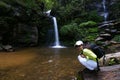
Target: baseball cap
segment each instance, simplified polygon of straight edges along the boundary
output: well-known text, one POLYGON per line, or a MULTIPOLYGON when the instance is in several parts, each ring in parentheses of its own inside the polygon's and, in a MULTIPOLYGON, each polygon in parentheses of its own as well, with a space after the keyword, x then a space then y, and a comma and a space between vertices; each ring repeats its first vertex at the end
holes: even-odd
POLYGON ((80 39, 78 42, 77 40, 74 46, 76 47, 84 44, 83 43, 80 39))

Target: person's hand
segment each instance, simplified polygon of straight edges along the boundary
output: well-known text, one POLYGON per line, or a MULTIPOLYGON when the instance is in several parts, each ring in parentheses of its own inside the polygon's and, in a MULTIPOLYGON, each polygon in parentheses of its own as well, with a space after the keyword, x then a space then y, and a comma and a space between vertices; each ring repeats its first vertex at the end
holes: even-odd
POLYGON ((86 56, 82 54, 81 55, 82 58, 86 58, 86 56))

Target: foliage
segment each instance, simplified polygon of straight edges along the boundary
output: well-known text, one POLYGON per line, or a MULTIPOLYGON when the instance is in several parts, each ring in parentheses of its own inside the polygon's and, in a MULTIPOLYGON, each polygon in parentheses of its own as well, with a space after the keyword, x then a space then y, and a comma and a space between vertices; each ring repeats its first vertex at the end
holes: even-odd
POLYGON ((97 35, 98 30, 96 22, 90 21, 86 21, 88 22, 84 22, 80 24, 79 23, 80 34, 82 35, 82 39, 85 41, 94 41, 97 35))
POLYGON ((41 0, 44 1, 46 8, 46 10, 52 9, 52 7, 54 7, 55 2, 56 4, 56 0, 41 0))
POLYGON ((114 57, 110 58, 110 59, 108 63, 108 65, 111 65, 120 64, 120 62, 117 58, 114 57))
POLYGON ((82 0, 61 0, 56 4, 58 5, 54 5, 56 6, 52 8, 53 13, 52 14, 53 16, 57 16, 59 21, 60 22, 62 22, 59 24, 65 25, 63 24, 68 24, 72 21, 70 20, 74 20, 75 18, 79 18, 84 9, 83 10, 84 6, 82 6, 82 0))
POLYGON ((110 19, 111 20, 116 19, 120 19, 120 0, 116 0, 116 2, 109 6, 110 11, 109 9, 110 12, 110 17, 109 15, 110 19))
POLYGON ((78 25, 75 23, 70 23, 72 24, 64 25, 60 30, 61 35, 65 38, 62 39, 72 41, 76 38, 77 38, 78 35, 79 37, 79 32, 78 25))
POLYGON ((75 41, 81 39, 84 41, 92 41, 90 42, 94 41, 95 37, 96 39, 98 29, 97 28, 97 24, 96 23, 92 21, 87 21, 89 22, 85 22, 78 25, 79 24, 73 23, 66 25, 64 25, 60 30, 61 36, 65 38, 63 38, 64 40, 65 41, 69 41, 67 40, 71 41, 75 41))
POLYGON ((3 8, 7 8, 7 9, 6 13, 5 11, 1 11, 3 12, 1 13, 0 14, 2 17, 4 14, 5 17, 8 16, 14 19, 18 20, 18 21, 23 23, 24 22, 28 24, 29 23, 33 22, 34 24, 34 20, 35 22, 37 17, 35 16, 37 15, 41 12, 39 8, 38 10, 39 6, 39 5, 36 4, 34 0, 28 1, 30 0, 19 0, 21 1, 17 0, 13 0, 9 1, 8 0, 4 0, 0 2, 0 4, 3 4, 4 2, 4 5, 0 5, 0 7, 2 10, 6 10, 3 8))
POLYGON ((87 21, 89 22, 84 22, 79 25, 79 27, 93 27, 97 25, 97 23, 93 21, 87 21))
MULTIPOLYGON (((1 24, 0 29, 0 34, 3 38, 3 35, 6 39, 7 37, 6 41, 8 38, 13 38, 13 35, 16 34, 17 34, 17 29, 18 29, 20 28, 17 28, 21 26, 17 26, 20 24, 34 26, 41 27, 39 29, 40 32, 39 35, 43 34, 42 30, 41 32, 42 28, 41 26, 40 26, 42 21, 44 21, 46 18, 44 14, 43 15, 43 10, 41 6, 42 1, 41 3, 41 1, 33 0, 9 0, 11 1, 7 0, 1 0, 0 3, 0 26, 1 24), (11 36, 8 34, 12 34, 11 36), (16 29, 16 33, 15 31, 16 29)), ((26 38, 28 37, 26 36, 25 36, 26 38)), ((15 41, 17 41, 16 39, 15 41)), ((13 39, 10 39, 11 40, 13 39)))
POLYGON ((97 22, 102 22, 103 21, 103 17, 98 15, 97 11, 96 10, 93 10, 89 11, 87 15, 87 19, 90 20, 97 22))
POLYGON ((113 39, 115 41, 120 42, 120 35, 116 35, 113 39))
POLYGON ((79 18, 81 22, 83 22, 91 20, 97 22, 99 22, 103 20, 101 16, 99 16, 96 10, 88 10, 89 7, 85 7, 89 4, 92 4, 93 3, 92 0, 68 0, 62 1, 64 0, 59 0, 59 2, 55 5, 56 6, 52 8, 52 13, 53 11, 52 15, 54 16, 58 16, 56 17, 59 18, 60 24, 64 25, 65 24, 69 24, 69 23, 77 18, 79 18))

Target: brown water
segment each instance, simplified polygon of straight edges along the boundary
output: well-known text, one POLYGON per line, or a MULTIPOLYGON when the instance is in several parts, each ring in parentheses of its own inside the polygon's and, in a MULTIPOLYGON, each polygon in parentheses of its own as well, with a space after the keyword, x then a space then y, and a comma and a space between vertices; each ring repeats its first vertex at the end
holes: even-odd
POLYGON ((4 52, 0 52, 0 80, 74 80, 77 75, 78 71, 82 69, 82 68, 80 64, 77 59, 77 55, 79 55, 76 53, 74 48, 63 48, 59 49, 53 48, 28 48, 23 50, 12 52, 7 52, 9 53, 4 52))

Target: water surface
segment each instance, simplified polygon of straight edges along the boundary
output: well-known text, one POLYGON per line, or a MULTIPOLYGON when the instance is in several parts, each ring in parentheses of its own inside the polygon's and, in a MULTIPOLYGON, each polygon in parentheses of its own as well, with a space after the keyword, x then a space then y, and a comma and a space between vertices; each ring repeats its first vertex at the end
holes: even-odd
POLYGON ((0 55, 0 80, 74 80, 77 75, 77 72, 83 68, 81 66, 77 59, 77 54, 74 48, 40 48, 36 47, 34 48, 29 48, 22 50, 8 53, 4 52, 5 53, 1 52, 0 55))

